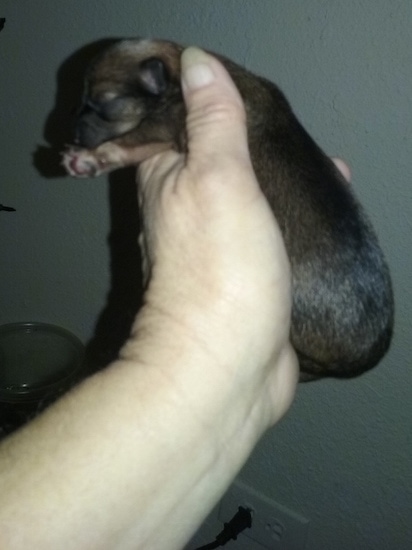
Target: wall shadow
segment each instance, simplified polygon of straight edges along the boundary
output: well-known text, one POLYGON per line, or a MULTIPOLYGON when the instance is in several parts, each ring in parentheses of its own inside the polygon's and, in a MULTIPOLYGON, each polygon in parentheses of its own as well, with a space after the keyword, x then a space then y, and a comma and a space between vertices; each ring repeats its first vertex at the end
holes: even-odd
MULTIPOLYGON (((139 219, 134 168, 126 168, 109 174, 110 230, 108 241, 110 252, 111 281, 106 304, 98 319, 93 336, 86 346, 86 363, 84 372, 85 376, 97 371, 106 366, 117 357, 119 349, 128 337, 131 325, 142 301, 142 285, 141 262, 138 244, 139 219)), ((76 115, 81 103, 85 73, 92 59, 118 39, 112 38, 97 41, 82 47, 63 62, 57 73, 57 87, 55 104, 46 121, 43 136, 47 144, 39 146, 33 155, 33 164, 43 177, 48 178, 67 177, 67 173, 61 165, 61 153, 67 144, 72 142, 76 115)))
POLYGON ((119 349, 127 338, 136 314, 142 303, 143 288, 140 251, 138 246, 139 218, 134 167, 111 173, 109 180, 109 190, 111 229, 108 239, 111 262, 110 268, 111 274, 111 283, 106 305, 98 320, 93 338, 89 343, 86 350, 88 375, 101 369, 117 358, 119 349))

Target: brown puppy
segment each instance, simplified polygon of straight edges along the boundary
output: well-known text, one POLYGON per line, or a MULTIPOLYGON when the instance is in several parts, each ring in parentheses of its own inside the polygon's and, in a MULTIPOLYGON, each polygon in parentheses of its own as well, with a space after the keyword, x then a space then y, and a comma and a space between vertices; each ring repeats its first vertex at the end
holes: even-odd
MULTIPOLYGON (((393 300, 390 277, 379 245, 371 227, 348 185, 334 165, 313 141, 295 117, 285 97, 274 84, 249 72, 221 56, 217 56, 226 66, 240 91, 246 105, 249 146, 256 175, 281 227, 292 268, 293 300, 291 340, 298 354, 303 378, 325 376, 348 377, 357 375, 376 365, 389 347, 393 324, 393 300)), ((156 152, 172 147, 185 151, 185 110, 180 85, 180 58, 182 47, 171 42, 140 40, 123 40, 108 49, 91 66, 87 75, 84 102, 78 118, 74 147, 66 151, 63 162, 70 174, 77 176, 92 176, 129 164, 137 163, 156 152)))

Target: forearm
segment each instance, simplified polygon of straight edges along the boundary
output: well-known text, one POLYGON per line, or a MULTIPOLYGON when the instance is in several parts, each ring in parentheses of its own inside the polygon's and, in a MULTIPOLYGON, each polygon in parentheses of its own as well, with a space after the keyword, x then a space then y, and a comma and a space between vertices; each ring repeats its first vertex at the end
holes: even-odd
POLYGON ((289 265, 281 234, 254 175, 247 148, 245 116, 241 98, 223 67, 209 56, 195 49, 182 56, 183 88, 187 109, 188 155, 179 155, 175 150, 153 157, 140 166, 139 200, 142 207, 145 251, 152 271, 145 306, 139 314, 130 339, 117 362, 79 386, 32 423, 3 443, 0 449, 0 548, 6 550, 137 550, 180 549, 230 483, 265 429, 279 420, 291 404, 298 376, 297 359, 289 343, 291 296, 289 265))
POLYGON ((230 384, 211 359, 188 340, 171 334, 149 341, 132 340, 127 349, 128 359, 119 361, 87 381, 25 429, 4 443, 0 458, 0 547, 6 549, 95 549, 137 548, 164 549, 180 548, 211 508, 246 459, 257 438, 255 427, 248 429, 245 407, 232 403, 230 384), (138 349, 143 349, 143 356, 130 359, 138 349))

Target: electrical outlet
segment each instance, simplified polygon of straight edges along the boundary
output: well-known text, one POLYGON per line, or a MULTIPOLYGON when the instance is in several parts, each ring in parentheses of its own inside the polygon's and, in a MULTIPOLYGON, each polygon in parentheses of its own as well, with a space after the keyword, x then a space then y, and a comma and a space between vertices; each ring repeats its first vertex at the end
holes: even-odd
POLYGON ((259 543, 269 550, 304 550, 306 541, 309 520, 264 496, 241 482, 237 481, 231 487, 221 501, 218 515, 221 522, 228 522, 237 511, 239 506, 243 506, 252 510, 252 527, 242 532, 242 534, 259 543))

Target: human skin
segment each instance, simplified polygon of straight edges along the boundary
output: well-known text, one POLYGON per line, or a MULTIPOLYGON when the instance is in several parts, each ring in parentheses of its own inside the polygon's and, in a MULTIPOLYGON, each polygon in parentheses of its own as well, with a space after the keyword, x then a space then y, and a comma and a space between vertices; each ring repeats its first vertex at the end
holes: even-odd
POLYGON ((298 378, 298 362, 289 342, 291 295, 289 265, 279 228, 260 190, 251 165, 247 145, 244 104, 227 72, 215 58, 191 47, 182 56, 183 88, 188 111, 187 126, 189 145, 187 156, 169 150, 145 161, 139 168, 139 196, 143 217, 143 242, 149 276, 144 305, 137 315, 130 338, 120 352, 118 360, 77 387, 22 430, 5 440, 0 447, 0 547, 8 550, 175 549, 181 549, 234 478, 265 431, 281 419, 292 402, 298 378))

